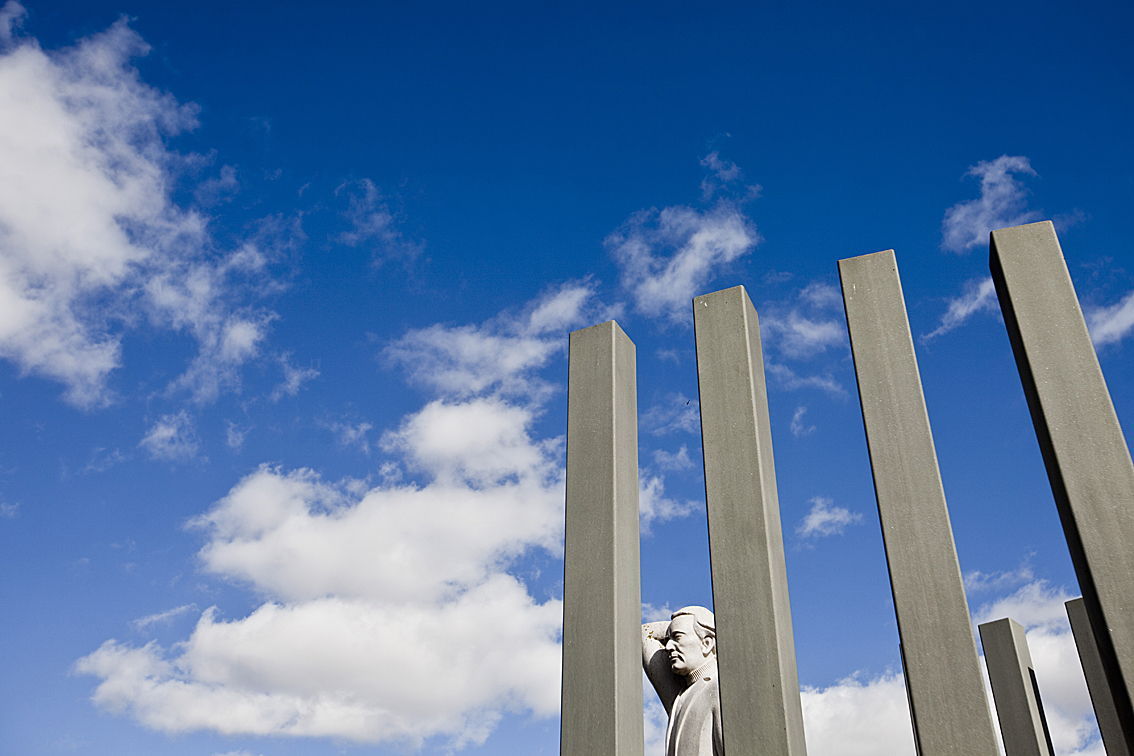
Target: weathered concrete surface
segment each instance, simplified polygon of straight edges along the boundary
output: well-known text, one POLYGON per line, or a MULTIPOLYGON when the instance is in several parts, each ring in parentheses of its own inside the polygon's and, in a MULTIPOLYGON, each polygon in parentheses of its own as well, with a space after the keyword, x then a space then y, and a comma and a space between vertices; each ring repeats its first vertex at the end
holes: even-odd
POLYGON ((1046 221, 991 232, 990 267, 1031 415, 1087 611, 1129 751, 1134 749, 1134 611, 1134 465, 1110 398, 1053 225, 1046 221))
POLYGON ((1069 601, 1065 604, 1079 656, 1107 756, 1131 756, 1119 718, 1083 599, 1079 598, 1069 601))
POLYGON ((643 752, 643 696, 642 692, 636 380, 635 346, 614 321, 571 333, 568 408, 561 755, 566 756, 641 756, 643 752))
POLYGON ((739 286, 693 299, 714 603, 716 617, 722 727, 726 752, 731 756, 804 756, 805 744, 787 582, 758 319, 745 289, 739 286))
POLYGON ((893 250, 839 261, 843 293, 901 643, 915 737, 921 756, 956 755, 997 756, 998 748, 984 688, 961 575, 893 250))
POLYGON ((979 625, 979 631, 1005 748, 1005 756, 1055 756, 1023 626, 1008 617, 979 625))

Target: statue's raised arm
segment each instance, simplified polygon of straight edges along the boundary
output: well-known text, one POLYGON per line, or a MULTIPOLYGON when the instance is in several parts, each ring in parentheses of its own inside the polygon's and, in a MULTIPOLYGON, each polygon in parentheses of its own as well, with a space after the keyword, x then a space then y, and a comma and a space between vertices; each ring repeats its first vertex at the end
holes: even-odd
POLYGON ((643 669, 669 715, 666 742, 666 756, 723 756, 715 638, 715 620, 712 612, 702 607, 692 606, 675 611, 670 620, 642 625, 643 669))

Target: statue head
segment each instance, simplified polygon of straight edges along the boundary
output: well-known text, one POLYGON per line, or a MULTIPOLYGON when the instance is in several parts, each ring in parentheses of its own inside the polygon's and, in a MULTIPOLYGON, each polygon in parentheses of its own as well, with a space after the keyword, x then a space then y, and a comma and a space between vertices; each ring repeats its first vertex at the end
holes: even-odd
POLYGON ((713 613, 704 607, 691 606, 680 609, 672 614, 665 648, 670 658, 673 673, 688 676, 716 656, 715 635, 715 619, 713 613))

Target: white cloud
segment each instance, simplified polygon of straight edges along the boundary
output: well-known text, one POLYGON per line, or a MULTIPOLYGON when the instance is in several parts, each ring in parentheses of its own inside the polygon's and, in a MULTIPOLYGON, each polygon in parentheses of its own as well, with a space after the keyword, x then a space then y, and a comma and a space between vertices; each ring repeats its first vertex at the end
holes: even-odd
POLYGON ((149 429, 139 445, 148 451, 152 458, 173 461, 184 461, 195 456, 199 446, 198 440, 193 421, 184 409, 177 413, 165 415, 149 429))
POLYGON ((776 349, 784 358, 798 360, 812 357, 830 348, 847 345, 846 331, 839 317, 831 313, 842 305, 842 296, 837 288, 816 280, 797 292, 796 301, 789 306, 773 303, 763 305, 760 317, 760 324, 762 344, 766 350, 776 349))
POLYGON ((1072 756, 1102 755, 1097 727, 1064 604, 1073 597, 1065 589, 1052 587, 1047 581, 1037 580, 1023 586, 1014 593, 983 605, 973 615, 974 626, 1008 616, 1025 627, 1027 641, 1042 699, 1054 748, 1057 753, 1072 756))
POLYGON ((271 401, 277 402, 284 396, 296 396, 303 383, 320 376, 320 370, 313 368, 298 368, 291 365, 289 360, 292 353, 288 352, 281 355, 279 359, 284 375, 284 381, 274 388, 269 397, 271 401))
POLYGON ((20 504, 18 503, 13 504, 5 502, 0 502, 0 517, 8 519, 13 519, 18 515, 20 504))
POLYGON ((979 312, 999 312, 999 303, 996 295, 994 283, 990 276, 980 279, 974 279, 966 282, 961 296, 947 299, 948 305, 939 325, 934 331, 920 336, 919 341, 925 343, 958 327, 964 323, 973 315, 979 312))
MULTIPOLYGON (((170 198, 172 179, 192 161, 167 148, 165 139, 196 127, 196 110, 145 84, 128 61, 149 51, 147 44, 123 20, 65 50, 46 53, 31 39, 18 40, 0 56, 0 111, 14 115, 0 120, 0 357, 14 361, 23 374, 37 374, 63 383, 67 400, 80 408, 108 403, 107 377, 122 361, 121 336, 146 316, 156 325, 187 331, 200 345, 200 354, 176 386, 190 389, 198 400, 211 400, 220 389, 237 386, 236 366, 255 355, 271 314, 238 306, 231 276, 256 272, 233 267, 254 255, 246 249, 219 262, 202 215, 176 206, 170 198)), ((22 13, 22 7, 8 2, 1 25, 6 30, 22 13)))
POLYGON ((699 210, 685 206, 668 207, 660 211, 653 209, 637 212, 605 240, 606 247, 620 268, 622 285, 630 294, 638 311, 648 316, 665 318, 671 323, 689 325, 691 321, 691 299, 704 292, 709 282, 730 263, 754 249, 761 239, 752 222, 731 203, 721 202, 711 209, 699 210))
POLYGON ((806 435, 808 435, 816 430, 815 425, 805 425, 803 421, 803 416, 807 411, 807 407, 803 406, 797 406, 790 423, 790 431, 796 438, 806 435))
POLYGON ((689 457, 687 445, 682 444, 676 453, 669 452, 661 449, 655 450, 653 454, 656 466, 664 470, 680 471, 691 468, 693 464, 689 457))
POLYGON ((639 426, 648 433, 657 436, 663 436, 678 432, 698 434, 700 429, 699 402, 685 397, 681 392, 667 394, 664 402, 652 406, 639 416, 639 426))
POLYGON ((343 215, 351 223, 351 229, 338 234, 338 241, 352 247, 368 244, 372 245, 376 263, 388 258, 403 258, 412 260, 422 251, 422 245, 408 241, 396 227, 396 219, 385 198, 370 179, 362 179, 340 185, 335 191, 336 196, 345 191, 349 205, 343 215))
POLYGON ((647 471, 639 470, 639 502, 640 528, 643 536, 651 535, 651 526, 654 521, 661 522, 691 514, 704 506, 701 502, 690 500, 682 502, 666 497, 664 489, 664 476, 650 475, 647 471))
POLYGON ((767 361, 765 365, 766 374, 771 375, 776 381, 779 386, 787 390, 797 390, 803 388, 817 388, 835 397, 841 398, 846 396, 846 391, 838 381, 829 375, 821 375, 801 376, 785 365, 767 361))
POLYGON ((740 184, 740 200, 749 200, 759 197, 762 187, 757 184, 746 185, 742 182, 743 172, 734 162, 720 159, 718 151, 713 151, 701 159, 700 163, 703 167, 708 168, 710 172, 701 183, 702 201, 709 201, 714 194, 724 190, 733 189, 735 185, 740 184))
POLYGON ((1093 342, 1096 349, 1110 344, 1119 342, 1134 330, 1134 290, 1125 296, 1121 301, 1111 306, 1091 309, 1087 310, 1085 314, 1088 327, 1093 342))
MULTIPOLYGON (((227 621, 212 608, 202 614, 190 638, 167 649, 152 643, 139 647, 111 639, 76 664, 77 670, 101 678, 93 699, 102 708, 131 715, 147 727, 171 733, 205 729, 228 734, 326 736, 362 742, 389 742, 415 747, 432 737, 456 747, 485 740, 505 711, 552 715, 559 705, 561 601, 535 598, 510 571, 516 560, 536 550, 561 556, 564 490, 563 438, 537 439, 530 434, 545 391, 514 391, 564 342, 562 330, 579 318, 590 288, 569 286, 539 298, 522 311, 478 326, 426 329, 431 338, 399 340, 397 357, 412 368, 429 358, 451 375, 422 382, 442 393, 381 437, 381 448, 392 457, 381 465, 383 483, 374 487, 357 480, 329 484, 312 471, 261 467, 190 524, 208 536, 199 556, 203 571, 249 586, 267 600, 249 615, 227 621), (449 331, 470 338, 495 339, 545 356, 518 360, 508 349, 444 349, 453 343, 449 331), (457 374, 477 377, 475 390, 459 384, 457 374), (413 482, 402 482, 402 469, 417 475, 413 482)), ((654 519, 677 515, 680 505, 663 498, 660 479, 648 489, 654 519)))
POLYGON ((141 630, 153 624, 164 623, 174 618, 197 608, 195 604, 191 604, 181 606, 162 612, 153 614, 134 620, 131 624, 136 628, 141 630))
POLYGON ((225 438, 227 446, 232 449, 237 450, 241 448, 248 432, 251 428, 244 428, 230 421, 226 421, 227 425, 225 438))
POLYGON ((8 0, 0 10, 0 43, 7 44, 12 42, 14 32, 22 26, 23 19, 27 17, 27 11, 20 3, 15 0, 8 0))
POLYGON ((1002 590, 1015 587, 1021 584, 1034 580, 1034 572, 1026 561, 1017 570, 986 573, 979 571, 971 571, 964 574, 964 584, 966 592, 971 594, 981 592, 1002 590))
POLYGON ((602 312, 590 306, 594 291, 589 282, 567 284, 544 294, 519 313, 506 313, 480 325, 452 326, 437 325, 412 331, 387 346, 383 353, 387 361, 405 368, 412 380, 449 395, 470 396, 492 389, 512 395, 537 395, 549 389, 545 381, 531 375, 567 346, 567 332, 590 318, 595 322, 610 312, 602 312))
POLYGON ((861 523, 863 515, 841 507, 832 507, 833 500, 822 497, 813 497, 810 501, 813 505, 809 513, 801 522, 796 531, 798 535, 804 538, 816 538, 844 533, 846 525, 861 523))
POLYGON ((942 223, 942 248, 948 251, 962 253, 988 242, 990 231, 1040 220, 1041 213, 1026 210, 1026 191, 1022 183, 1012 174, 1037 175, 1026 157, 1004 155, 992 161, 982 161, 970 168, 965 175, 979 178, 981 183, 979 199, 958 203, 947 210, 942 223))
MULTIPOLYGON (((1062 756, 1104 756, 1063 603, 1072 597, 1063 590, 1051 588, 1045 581, 1034 581, 1010 595, 984 605, 974 615, 974 624, 1009 616, 1026 626, 1028 643, 1055 751, 1062 756)), ((901 673, 888 673, 864 683, 855 675, 824 689, 804 687, 801 692, 808 752, 816 756, 873 756, 879 754, 913 756, 915 752, 903 679, 901 673)), ((985 688, 992 708, 991 692, 985 675, 985 688)))
POLYGON ((395 437, 406 457, 431 477, 427 484, 375 488, 355 495, 349 486, 327 484, 309 470, 286 473, 266 466, 241 481, 228 495, 192 524, 209 535, 200 557, 205 571, 246 583, 271 599, 245 618, 225 622, 207 610, 189 639, 169 652, 153 643, 140 648, 112 641, 78 662, 78 670, 102 678, 93 700, 113 712, 129 712, 146 726, 170 733, 207 729, 229 734, 334 736, 363 742, 393 741, 417 746, 426 738, 440 735, 456 745, 484 740, 503 710, 553 714, 558 707, 560 601, 536 602, 506 569, 513 559, 538 546, 553 552, 561 547, 563 491, 558 449, 527 437, 532 414, 487 398, 472 402, 479 426, 469 427, 469 405, 434 403, 408 420, 395 437))
POLYGON ((373 427, 371 423, 363 422, 356 424, 345 423, 336 421, 322 424, 335 435, 337 442, 344 447, 356 447, 366 455, 370 455, 370 445, 366 435, 373 427))
POLYGON ((856 674, 826 688, 802 687, 801 695, 807 750, 813 756, 912 756, 916 754, 906 693, 901 673, 891 672, 863 683, 856 674))

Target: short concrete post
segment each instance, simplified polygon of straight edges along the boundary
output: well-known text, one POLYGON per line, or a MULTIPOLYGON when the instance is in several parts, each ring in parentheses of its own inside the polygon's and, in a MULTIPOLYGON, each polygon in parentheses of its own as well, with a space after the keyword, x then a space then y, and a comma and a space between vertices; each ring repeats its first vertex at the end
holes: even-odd
POLYGON ((845 307, 898 624, 915 738, 920 756, 997 756, 998 749, 980 670, 976 648, 894 254, 892 250, 839 261, 845 307))
POLYGON ((614 321, 571 333, 568 406, 561 751, 562 756, 642 756, 644 747, 642 678, 635 346, 614 321))
POLYGON ((1132 756, 1124 736, 1119 718, 1083 599, 1079 598, 1069 601, 1065 604, 1079 656, 1107 756, 1132 756))
POLYGON ((742 286, 695 298, 694 307, 704 465, 706 484, 714 610, 716 619, 722 730, 728 756, 804 756, 806 751, 781 528, 758 319, 754 307, 742 286))
POLYGON ((1109 395, 1052 222, 1046 221, 991 232, 990 268, 1059 514, 1128 750, 1134 750, 1134 548, 1134 465, 1109 395))
POLYGON ((1023 626, 1008 617, 979 625, 979 630, 1005 748, 1005 756, 1055 756, 1023 626))

